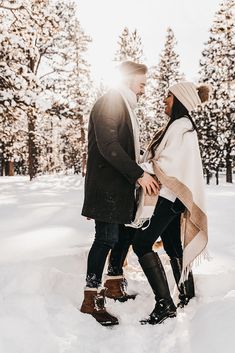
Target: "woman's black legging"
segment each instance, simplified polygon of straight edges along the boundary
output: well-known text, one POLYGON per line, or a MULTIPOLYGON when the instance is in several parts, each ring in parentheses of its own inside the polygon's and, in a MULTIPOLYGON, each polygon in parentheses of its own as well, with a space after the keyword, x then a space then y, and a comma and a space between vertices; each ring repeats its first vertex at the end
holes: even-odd
POLYGON ((174 203, 162 197, 159 197, 154 213, 151 219, 150 225, 145 229, 138 229, 134 237, 132 245, 134 251, 139 258, 152 251, 153 245, 159 236, 162 239, 164 248, 169 257, 175 257, 179 258, 182 257, 182 246, 181 242, 180 221, 181 214, 185 209, 184 205, 177 198, 174 203))

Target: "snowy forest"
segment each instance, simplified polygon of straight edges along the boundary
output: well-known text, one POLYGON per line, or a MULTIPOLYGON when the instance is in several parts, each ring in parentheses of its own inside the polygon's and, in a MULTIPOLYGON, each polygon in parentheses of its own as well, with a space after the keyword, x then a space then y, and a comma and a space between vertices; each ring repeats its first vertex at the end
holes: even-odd
MULTIPOLYGON (((79 8, 75 2, 62 0, 56 1, 40 0, 0 0, 0 7, 0 172, 0 176, 29 175, 31 181, 36 175, 61 173, 66 174, 84 174, 86 162, 86 149, 87 127, 90 111, 95 100, 108 89, 102 82, 97 85, 91 77, 91 67, 87 59, 87 54, 92 38, 84 31, 79 19, 79 8)), ((220 5, 211 24, 208 25, 209 30, 198 66, 197 82, 210 84, 211 90, 211 101, 193 113, 198 130, 205 177, 208 185, 213 175, 218 185, 220 173, 226 174, 226 182, 232 183, 234 152, 235 84, 235 27, 234 20, 235 0, 223 0, 220 5)), ((165 38, 165 43, 156 63, 149 68, 146 95, 142 98, 138 108, 138 113, 141 129, 141 143, 144 148, 153 135, 165 122, 163 99, 170 85, 183 79, 187 79, 180 68, 180 58, 177 52, 177 40, 172 29, 168 28, 166 33, 161 33, 165 38)), ((117 64, 124 60, 133 60, 137 62, 144 62, 143 42, 137 29, 131 32, 126 26, 121 32, 116 44, 116 51, 113 55, 113 61, 117 64)))
MULTIPOLYGON (((118 0, 0 0, 0 219, 1 223, 0 242, 0 353, 234 353, 235 291, 235 246, 234 239, 235 189, 233 184, 235 151, 235 0, 196 0, 168 1, 118 0), (104 76, 95 77, 95 63, 98 72, 100 61, 109 76, 108 61, 114 68, 127 59, 148 65, 146 92, 139 98, 136 114, 140 127, 141 150, 145 149, 156 132, 167 124, 164 99, 168 94, 169 86, 182 80, 193 81, 196 85, 207 84, 210 89, 210 100, 190 113, 197 128, 205 178, 199 170, 202 188, 205 180, 206 212, 208 220, 208 245, 193 263, 195 294, 186 307, 177 307, 177 316, 155 325, 140 325, 140 320, 146 318, 155 304, 156 298, 136 255, 130 246, 123 269, 122 283, 136 299, 123 302, 106 297, 107 311, 118 318, 119 326, 104 327, 91 316, 80 311, 84 296, 89 252, 96 236, 95 217, 82 216, 84 201, 84 183, 86 174, 88 127, 90 112, 97 99, 110 89, 104 76), (148 43, 150 48, 147 56, 148 43)), ((172 298, 176 305, 180 298, 170 259, 164 248, 164 243, 158 238, 153 247, 163 265, 172 298)), ((193 160, 188 153, 183 166, 187 173, 193 160)), ((104 287, 108 272, 108 260, 103 271, 104 287)), ((125 207, 124 191, 121 195, 121 208, 125 207)), ((196 173, 191 172, 193 183, 198 180, 196 173)), ((112 183, 99 179, 108 185, 116 185, 112 175, 112 183)))

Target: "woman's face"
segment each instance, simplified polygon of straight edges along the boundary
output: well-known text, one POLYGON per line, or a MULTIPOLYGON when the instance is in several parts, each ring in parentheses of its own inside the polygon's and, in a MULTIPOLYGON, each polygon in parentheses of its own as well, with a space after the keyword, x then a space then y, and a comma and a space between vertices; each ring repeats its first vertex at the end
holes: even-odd
POLYGON ((165 107, 165 113, 169 116, 171 116, 172 109, 174 98, 173 94, 170 92, 168 92, 168 94, 166 98, 164 99, 165 107))

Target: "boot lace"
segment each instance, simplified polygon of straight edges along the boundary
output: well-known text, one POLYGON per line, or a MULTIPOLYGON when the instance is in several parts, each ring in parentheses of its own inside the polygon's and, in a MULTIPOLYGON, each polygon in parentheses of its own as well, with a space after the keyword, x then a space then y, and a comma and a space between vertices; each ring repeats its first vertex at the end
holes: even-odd
POLYGON ((96 310, 98 311, 105 310, 105 305, 106 301, 104 296, 99 294, 97 294, 94 298, 94 305, 96 310))

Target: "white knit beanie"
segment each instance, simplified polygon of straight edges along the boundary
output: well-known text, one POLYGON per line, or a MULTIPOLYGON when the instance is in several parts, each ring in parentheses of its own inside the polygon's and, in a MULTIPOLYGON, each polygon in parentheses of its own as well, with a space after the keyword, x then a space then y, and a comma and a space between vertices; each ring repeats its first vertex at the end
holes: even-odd
POLYGON ((185 107, 188 111, 189 112, 196 108, 197 106, 202 104, 202 103, 199 97, 197 89, 195 84, 191 82, 181 82, 176 84, 175 84, 170 87, 169 90, 185 107))

